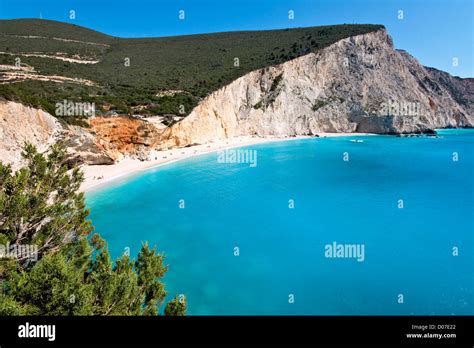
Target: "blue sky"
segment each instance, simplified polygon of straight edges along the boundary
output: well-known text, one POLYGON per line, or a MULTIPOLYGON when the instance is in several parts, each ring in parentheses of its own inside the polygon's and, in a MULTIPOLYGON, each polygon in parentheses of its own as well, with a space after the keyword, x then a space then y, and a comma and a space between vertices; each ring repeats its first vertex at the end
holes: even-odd
POLYGON ((114 36, 129 37, 164 36, 225 31, 246 30, 258 30, 346 23, 375 23, 385 25, 393 38, 396 47, 406 50, 415 56, 422 64, 435 67, 461 77, 474 77, 474 0, 233 0, 61 0, 0 0, 0 19, 21 18, 39 18, 41 13, 42 18, 68 22, 88 27, 114 36), (76 11, 76 20, 69 19, 69 10, 76 11), (185 20, 179 20, 178 15, 180 10, 185 10, 185 20), (293 10, 295 15, 293 21, 288 18, 288 10, 293 10), (403 19, 398 19, 399 10, 403 11, 403 19), (457 58, 458 66, 453 66, 453 58, 457 58))

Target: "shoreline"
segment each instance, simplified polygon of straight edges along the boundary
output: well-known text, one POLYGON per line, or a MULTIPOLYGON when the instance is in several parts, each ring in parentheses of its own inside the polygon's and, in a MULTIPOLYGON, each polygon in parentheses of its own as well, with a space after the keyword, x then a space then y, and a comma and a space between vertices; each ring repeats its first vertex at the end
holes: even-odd
MULTIPOLYGON (((234 138, 182 148, 176 148, 169 150, 160 151, 152 150, 149 155, 154 160, 144 161, 127 157, 116 163, 111 165, 83 165, 81 168, 84 174, 85 180, 80 187, 80 191, 85 192, 90 192, 106 184, 121 178, 137 174, 143 171, 164 165, 174 163, 186 159, 227 149, 265 143, 284 141, 318 138, 314 136, 271 137, 242 136, 234 138)), ((351 137, 377 135, 369 133, 318 133, 319 138, 334 137, 339 137, 344 136, 351 137)))

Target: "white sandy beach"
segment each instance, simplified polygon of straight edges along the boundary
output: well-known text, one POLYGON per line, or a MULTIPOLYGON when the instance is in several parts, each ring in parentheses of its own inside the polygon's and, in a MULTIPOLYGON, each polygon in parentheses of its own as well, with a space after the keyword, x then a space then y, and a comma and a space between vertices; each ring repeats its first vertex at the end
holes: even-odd
MULTIPOLYGON (((86 181, 81 185, 81 190, 87 192, 99 186, 121 177, 129 175, 148 169, 169 163, 196 156, 221 150, 238 147, 277 141, 287 141, 291 140, 313 138, 312 136, 282 137, 267 137, 243 136, 230 139, 216 141, 211 143, 182 148, 176 148, 171 150, 161 151, 152 151, 150 157, 153 160, 143 161, 127 157, 113 165, 86 165, 82 167, 86 181)), ((366 133, 318 133, 319 138, 327 137, 346 136, 351 137, 373 135, 366 133)))

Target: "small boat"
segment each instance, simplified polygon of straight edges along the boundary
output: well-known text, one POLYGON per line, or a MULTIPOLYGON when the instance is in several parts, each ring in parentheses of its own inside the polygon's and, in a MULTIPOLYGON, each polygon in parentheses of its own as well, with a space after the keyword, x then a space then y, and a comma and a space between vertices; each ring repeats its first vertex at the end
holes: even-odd
POLYGON ((353 139, 349 141, 353 142, 362 143, 365 141, 358 139, 353 139))

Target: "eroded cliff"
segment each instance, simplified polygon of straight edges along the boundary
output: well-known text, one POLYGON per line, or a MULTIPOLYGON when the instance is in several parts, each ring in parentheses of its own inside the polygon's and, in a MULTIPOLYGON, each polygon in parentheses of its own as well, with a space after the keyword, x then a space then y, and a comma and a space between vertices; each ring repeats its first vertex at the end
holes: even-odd
POLYGON ((57 119, 44 111, 13 102, 7 101, 0 101, 0 160, 11 164, 15 167, 21 163, 21 148, 25 142, 29 142, 35 145, 41 150, 45 150, 55 139, 61 129, 61 127, 57 119))
POLYGON ((251 72, 205 98, 185 119, 168 129, 163 136, 163 146, 183 146, 243 135, 278 136, 311 135, 320 132, 367 132, 384 134, 428 132, 436 128, 451 127, 469 127, 474 125, 474 120, 468 107, 455 99, 449 89, 436 78, 414 58, 404 51, 395 50, 391 39, 383 29, 375 32, 341 40, 326 48, 279 65, 251 72))

